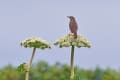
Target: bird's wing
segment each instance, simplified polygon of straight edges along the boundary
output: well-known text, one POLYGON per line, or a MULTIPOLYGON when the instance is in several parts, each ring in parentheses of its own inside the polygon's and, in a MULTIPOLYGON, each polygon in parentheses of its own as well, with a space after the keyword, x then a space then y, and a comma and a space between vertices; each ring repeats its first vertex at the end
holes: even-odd
POLYGON ((76 22, 70 22, 69 27, 71 32, 73 33, 77 32, 78 27, 76 22))

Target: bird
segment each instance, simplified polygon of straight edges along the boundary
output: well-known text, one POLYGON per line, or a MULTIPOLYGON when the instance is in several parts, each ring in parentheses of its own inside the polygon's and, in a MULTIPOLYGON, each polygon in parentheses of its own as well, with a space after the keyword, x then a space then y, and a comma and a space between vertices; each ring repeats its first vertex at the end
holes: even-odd
POLYGON ((74 16, 67 16, 70 20, 69 24, 69 28, 72 34, 73 32, 74 36, 74 40, 75 39, 77 38, 77 34, 78 26, 76 20, 74 16))

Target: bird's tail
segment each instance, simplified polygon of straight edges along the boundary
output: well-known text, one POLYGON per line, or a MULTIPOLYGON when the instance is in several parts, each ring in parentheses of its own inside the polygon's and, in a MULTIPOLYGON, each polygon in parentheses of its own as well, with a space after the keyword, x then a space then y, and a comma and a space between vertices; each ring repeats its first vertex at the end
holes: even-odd
POLYGON ((77 33, 75 31, 74 36, 75 40, 77 37, 77 33))

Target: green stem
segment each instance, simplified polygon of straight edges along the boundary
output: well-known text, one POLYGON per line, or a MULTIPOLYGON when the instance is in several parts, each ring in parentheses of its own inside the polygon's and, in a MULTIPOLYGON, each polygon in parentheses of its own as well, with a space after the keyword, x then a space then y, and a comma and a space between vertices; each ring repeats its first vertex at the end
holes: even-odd
POLYGON ((31 67, 32 62, 35 54, 36 48, 33 48, 32 56, 31 57, 29 63, 29 67, 31 67))
POLYGON ((29 80, 29 71, 26 71, 25 74, 25 80, 29 80))
POLYGON ((25 80, 29 80, 29 73, 32 62, 35 54, 36 48, 33 48, 32 56, 31 57, 28 65, 27 68, 25 75, 25 80))
POLYGON ((70 80, 74 80, 74 46, 72 46, 71 49, 71 71, 70 80))

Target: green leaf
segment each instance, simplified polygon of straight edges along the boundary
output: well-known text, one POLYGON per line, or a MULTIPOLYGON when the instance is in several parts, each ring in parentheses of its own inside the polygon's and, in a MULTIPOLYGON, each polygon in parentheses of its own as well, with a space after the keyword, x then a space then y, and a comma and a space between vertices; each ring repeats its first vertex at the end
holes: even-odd
POLYGON ((17 68, 17 71, 22 72, 26 71, 26 63, 24 63, 20 64, 17 68))

